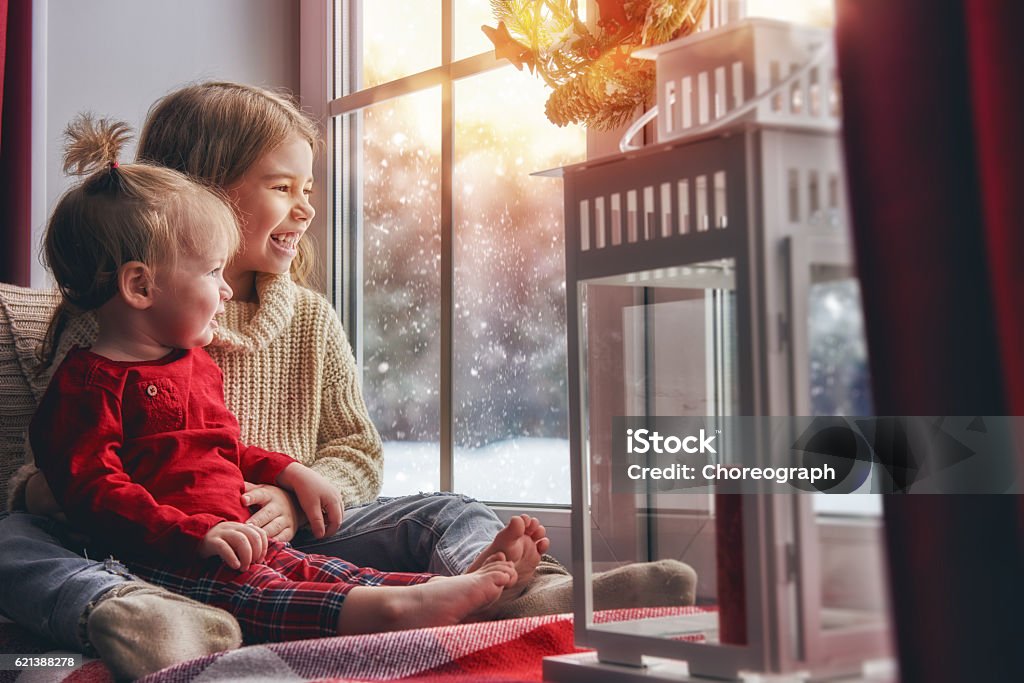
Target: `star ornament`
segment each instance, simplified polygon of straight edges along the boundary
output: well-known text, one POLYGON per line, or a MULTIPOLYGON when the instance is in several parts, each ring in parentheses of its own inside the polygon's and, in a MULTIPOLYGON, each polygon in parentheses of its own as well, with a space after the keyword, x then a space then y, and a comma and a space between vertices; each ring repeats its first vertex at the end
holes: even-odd
POLYGON ((512 38, 503 22, 499 22, 497 29, 485 25, 480 28, 493 44, 496 59, 506 59, 516 66, 517 70, 522 70, 523 64, 529 65, 532 72, 533 64, 533 56, 529 48, 519 43, 512 38))
POLYGON ((618 48, 609 54, 609 59, 612 63, 612 67, 616 70, 625 70, 629 68, 628 60, 630 59, 631 55, 630 51, 627 49, 618 48))

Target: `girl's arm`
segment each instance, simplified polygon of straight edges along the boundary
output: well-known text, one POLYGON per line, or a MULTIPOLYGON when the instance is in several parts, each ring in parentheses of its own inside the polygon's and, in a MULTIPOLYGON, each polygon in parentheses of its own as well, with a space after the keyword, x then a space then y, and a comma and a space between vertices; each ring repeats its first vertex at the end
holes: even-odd
POLYGON ((76 386, 56 380, 50 384, 30 425, 30 441, 37 464, 72 523, 93 537, 138 554, 144 547, 147 553, 179 558, 193 554, 208 531, 224 518, 207 514, 188 515, 174 507, 157 503, 150 493, 124 471, 118 452, 122 444, 120 400, 111 391, 92 385, 76 386))
POLYGON ((340 322, 332 310, 328 310, 326 332, 322 337, 320 348, 324 356, 321 409, 315 459, 308 466, 334 484, 342 495, 344 507, 373 501, 378 495, 383 481, 383 455, 380 437, 370 418, 357 380, 358 374, 352 352, 340 322))

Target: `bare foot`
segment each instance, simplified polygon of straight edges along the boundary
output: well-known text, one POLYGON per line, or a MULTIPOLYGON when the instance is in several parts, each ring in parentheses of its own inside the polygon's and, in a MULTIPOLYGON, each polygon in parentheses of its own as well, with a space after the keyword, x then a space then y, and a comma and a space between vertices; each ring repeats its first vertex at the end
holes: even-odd
POLYGON ((536 518, 526 514, 522 514, 511 518, 505 528, 498 532, 491 544, 483 550, 476 560, 470 565, 467 572, 477 571, 496 553, 502 553, 507 560, 514 563, 517 579, 506 587, 501 598, 503 602, 518 596, 525 588, 531 579, 543 553, 547 551, 550 545, 545 529, 536 518))
POLYGON ((437 576, 425 583, 411 586, 357 586, 347 594, 339 621, 338 635, 347 635, 451 625, 483 618, 501 595, 504 587, 515 580, 516 574, 513 563, 498 553, 489 557, 478 570, 455 577, 437 576))

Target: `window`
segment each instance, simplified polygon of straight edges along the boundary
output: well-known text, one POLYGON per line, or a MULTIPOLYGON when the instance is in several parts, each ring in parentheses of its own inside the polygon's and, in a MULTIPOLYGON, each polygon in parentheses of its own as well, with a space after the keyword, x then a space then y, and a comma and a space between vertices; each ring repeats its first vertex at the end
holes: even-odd
POLYGON ((385 496, 450 489, 489 501, 565 505, 570 499, 567 417, 562 186, 558 179, 532 177, 529 173, 583 160, 586 138, 583 129, 559 129, 544 118, 545 86, 538 80, 495 58, 479 25, 492 22, 489 3, 472 0, 336 0, 333 7, 333 77, 326 78, 333 188, 330 281, 362 371, 364 396, 385 445, 385 496))

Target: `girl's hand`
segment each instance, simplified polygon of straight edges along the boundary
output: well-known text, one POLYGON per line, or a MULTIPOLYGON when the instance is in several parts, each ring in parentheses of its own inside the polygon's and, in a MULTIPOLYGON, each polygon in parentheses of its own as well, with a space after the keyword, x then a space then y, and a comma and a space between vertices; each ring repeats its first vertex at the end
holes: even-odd
POLYGON ((340 494, 332 484, 313 470, 297 462, 289 465, 278 475, 277 482, 281 487, 293 492, 308 520, 314 537, 321 538, 336 533, 341 524, 343 512, 343 502, 340 494))
POLYGON ((27 511, 33 514, 51 517, 66 524, 67 519, 61 508, 57 502, 44 476, 41 471, 36 471, 29 479, 26 484, 25 495, 25 503, 27 511))
POLYGON ((255 505, 261 508, 245 522, 262 528, 270 539, 281 542, 289 542, 306 521, 305 516, 292 495, 277 486, 269 485, 257 485, 245 481, 245 493, 242 497, 242 503, 247 506, 255 505))
POLYGON ((202 558, 218 556, 231 568, 241 571, 247 571, 251 564, 261 562, 265 559, 268 546, 267 534, 262 528, 247 524, 225 521, 214 526, 201 541, 198 550, 202 558))

